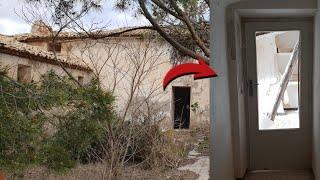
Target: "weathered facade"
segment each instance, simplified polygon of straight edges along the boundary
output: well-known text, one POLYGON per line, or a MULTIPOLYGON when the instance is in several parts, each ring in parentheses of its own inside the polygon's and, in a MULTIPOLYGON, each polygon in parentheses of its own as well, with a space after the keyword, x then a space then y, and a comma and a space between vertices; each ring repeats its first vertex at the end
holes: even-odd
POLYGON ((99 78, 102 86, 105 90, 112 91, 116 97, 116 108, 119 112, 119 114, 127 119, 150 120, 160 121, 162 129, 183 128, 194 128, 202 126, 208 126, 209 120, 209 80, 200 80, 194 81, 192 75, 176 79, 164 91, 162 87, 162 81, 166 73, 173 65, 176 61, 172 55, 172 47, 155 35, 147 31, 138 30, 123 34, 117 37, 112 37, 100 38, 103 36, 117 31, 108 31, 95 35, 100 37, 96 40, 86 36, 74 33, 62 32, 58 37, 55 46, 51 42, 50 33, 45 31, 37 24, 33 26, 32 33, 13 36, 14 39, 20 42, 40 49, 45 52, 50 51, 54 48, 58 56, 64 59, 79 59, 92 70, 93 77, 99 78))
POLYGON ((67 75, 65 71, 61 67, 61 66, 65 67, 68 72, 76 79, 82 79, 82 83, 88 83, 92 78, 92 70, 88 67, 79 63, 62 58, 55 58, 53 54, 39 49, 35 47, 16 41, 14 38, 6 36, 0 35, 0 65, 2 69, 7 71, 8 76, 18 81, 23 82, 36 82, 46 73, 51 70, 57 74, 63 76, 67 75))

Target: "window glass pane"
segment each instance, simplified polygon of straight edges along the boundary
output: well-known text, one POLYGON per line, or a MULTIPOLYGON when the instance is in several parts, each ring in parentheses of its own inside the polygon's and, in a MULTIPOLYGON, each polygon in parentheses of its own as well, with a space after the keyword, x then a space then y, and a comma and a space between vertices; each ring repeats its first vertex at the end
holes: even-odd
MULTIPOLYGON (((296 57, 292 55, 299 40, 300 32, 298 31, 280 31, 275 32, 256 32, 256 43, 257 65, 258 106, 259 112, 258 114, 259 118, 259 130, 282 129, 292 129, 299 128, 299 96, 300 74, 299 69, 300 65, 299 52, 296 57)), ((297 52, 301 51, 297 48, 297 52)))

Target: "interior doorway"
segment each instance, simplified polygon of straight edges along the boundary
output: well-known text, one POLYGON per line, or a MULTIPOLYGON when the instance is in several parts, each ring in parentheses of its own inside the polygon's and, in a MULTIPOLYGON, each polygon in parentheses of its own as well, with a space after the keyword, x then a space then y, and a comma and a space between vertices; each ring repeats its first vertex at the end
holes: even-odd
POLYGON ((189 129, 190 123, 190 101, 191 91, 190 87, 173 87, 173 96, 174 116, 174 129, 189 129))
POLYGON ((300 20, 284 19, 252 20, 248 19, 244 24, 244 35, 246 45, 245 54, 246 79, 247 83, 247 106, 246 104, 247 114, 248 156, 249 163, 248 166, 249 171, 276 171, 283 170, 287 171, 312 169, 312 101, 310 98, 312 95, 312 88, 313 30, 313 24, 312 20, 306 19, 300 20), (295 52, 297 52, 296 63, 293 68, 288 66, 295 52), (284 78, 288 73, 288 68, 292 71, 290 72, 285 87, 281 88, 283 84, 284 78), (283 93, 279 96, 280 89, 283 89, 283 93), (272 118, 272 112, 276 112, 274 118, 272 118), (277 106, 274 104, 280 98, 277 106), (299 48, 295 51, 295 47, 299 48))

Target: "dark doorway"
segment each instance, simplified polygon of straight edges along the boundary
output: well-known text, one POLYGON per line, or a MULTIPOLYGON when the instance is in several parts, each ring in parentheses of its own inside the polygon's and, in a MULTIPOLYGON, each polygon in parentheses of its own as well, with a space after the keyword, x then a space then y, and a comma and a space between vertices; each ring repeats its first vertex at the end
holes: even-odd
POLYGON ((173 87, 174 111, 174 129, 188 129, 190 124, 190 87, 173 87))

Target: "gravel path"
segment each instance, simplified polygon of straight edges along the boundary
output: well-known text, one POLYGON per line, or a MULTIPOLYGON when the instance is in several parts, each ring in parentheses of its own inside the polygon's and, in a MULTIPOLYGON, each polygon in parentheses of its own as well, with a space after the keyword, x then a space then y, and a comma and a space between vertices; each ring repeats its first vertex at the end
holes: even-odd
MULTIPOLYGON (((202 153, 197 152, 196 148, 189 152, 188 157, 189 159, 194 160, 193 163, 189 164, 186 165, 178 168, 178 170, 188 170, 195 173, 199 175, 197 179, 198 180, 208 180, 209 178, 209 156, 205 155, 200 154, 202 153)), ((200 139, 199 142, 203 141, 203 139, 200 139)), ((198 146, 198 142, 195 146, 196 147, 198 146)))

